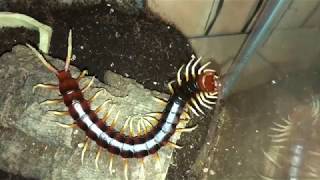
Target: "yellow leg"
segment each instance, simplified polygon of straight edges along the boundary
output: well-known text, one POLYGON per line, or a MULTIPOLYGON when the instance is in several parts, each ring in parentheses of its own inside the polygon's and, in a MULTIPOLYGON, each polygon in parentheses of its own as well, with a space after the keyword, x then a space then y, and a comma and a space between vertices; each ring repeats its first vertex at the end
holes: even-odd
POLYGON ((190 116, 187 112, 183 111, 181 115, 181 119, 188 119, 188 120, 192 118, 190 116))
POLYGON ((106 101, 102 104, 96 108, 95 113, 99 113, 106 104, 112 100, 108 100, 106 101))
POLYGON ((186 104, 187 108, 191 110, 196 116, 200 116, 197 112, 190 104, 186 104))
POLYGON ((112 169, 113 163, 113 159, 114 155, 112 154, 110 155, 109 168, 109 172, 112 176, 113 170, 112 169))
POLYGON ((102 148, 100 147, 98 147, 98 149, 95 160, 95 165, 97 171, 99 169, 98 162, 101 152, 102 148))
POLYGON ((127 119, 126 120, 122 128, 121 127, 120 133, 124 133, 126 131, 130 121, 131 117, 130 117, 127 119))
POLYGON ((156 169, 160 169, 159 170, 161 169, 161 165, 159 153, 157 151, 153 156, 156 161, 156 169))
POLYGON ((46 100, 40 103, 40 105, 42 105, 55 104, 60 103, 64 101, 63 99, 54 99, 52 100, 46 100))
POLYGON ((203 100, 199 94, 196 94, 196 97, 198 101, 200 104, 208 109, 211 109, 209 110, 214 109, 212 107, 206 104, 204 98, 203 100))
POLYGON ((191 132, 197 128, 199 126, 197 125, 194 126, 189 128, 178 128, 177 127, 176 132, 182 132, 180 133, 185 132, 191 132))
POLYGON ((187 81, 189 81, 189 72, 190 66, 194 60, 194 56, 188 63, 186 66, 185 71, 186 82, 187 81))
POLYGON ((81 155, 81 163, 83 166, 85 152, 86 152, 89 145, 90 140, 87 136, 85 142, 81 155))
POLYGON ((77 124, 75 123, 69 124, 65 124, 57 122, 57 125, 64 128, 76 128, 77 126, 77 124))
POLYGON ((48 111, 48 113, 59 116, 65 116, 69 115, 69 112, 67 111, 50 111, 52 110, 48 111))
POLYGON ((59 87, 57 85, 47 84, 38 84, 34 86, 33 87, 32 92, 34 93, 37 88, 43 88, 53 90, 57 90, 59 87))
POLYGON ((140 170, 141 168, 141 173, 144 178, 142 179, 145 179, 145 169, 144 160, 142 157, 140 160, 139 158, 140 168, 141 166, 140 170))
POLYGON ((198 63, 201 61, 202 57, 199 57, 201 58, 197 58, 199 59, 192 65, 191 70, 192 77, 195 78, 196 76, 195 69, 198 63))
POLYGON ((170 141, 168 141, 167 144, 171 147, 175 148, 176 149, 182 149, 183 147, 176 144, 170 141))
POLYGON ((195 108, 196 106, 196 108, 200 113, 205 114, 198 104, 194 98, 191 98, 191 101, 194 106, 195 108))
POLYGON ((174 90, 172 86, 172 85, 174 82, 175 81, 171 81, 168 83, 168 87, 171 94, 174 94, 174 90))
POLYGON ((92 85, 94 81, 95 77, 93 76, 90 82, 84 87, 83 87, 81 91, 84 92, 88 90, 92 85))
POLYGON ((76 79, 78 82, 88 74, 88 72, 89 71, 85 70, 80 73, 80 74, 76 79))
POLYGON ((130 123, 129 128, 129 133, 132 138, 134 135, 133 125, 133 121, 131 117, 130 121, 129 125, 130 123))
POLYGON ((159 103, 163 106, 166 106, 167 105, 167 101, 161 98, 156 97, 152 97, 155 101, 159 103))
POLYGON ((105 114, 102 119, 103 122, 106 122, 108 118, 109 118, 112 111, 113 111, 114 105, 112 105, 109 111, 106 113, 105 114))
POLYGON ((126 180, 128 180, 128 159, 123 159, 124 163, 124 175, 126 180))
POLYGON ((181 86, 182 82, 181 76, 181 72, 185 65, 182 65, 179 69, 177 73, 177 81, 179 86, 181 86))
POLYGON ((92 96, 89 100, 89 102, 93 102, 104 90, 101 90, 99 91, 92 96))
POLYGON ((117 122, 119 117, 120 111, 118 111, 114 120, 112 121, 111 126, 111 127, 115 127, 115 126, 117 122))

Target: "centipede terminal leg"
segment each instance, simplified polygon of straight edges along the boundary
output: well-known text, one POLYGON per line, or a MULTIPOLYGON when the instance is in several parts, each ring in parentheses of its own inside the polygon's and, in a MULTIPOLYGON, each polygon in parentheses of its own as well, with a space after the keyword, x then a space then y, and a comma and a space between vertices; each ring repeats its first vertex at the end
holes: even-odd
POLYGON ((37 88, 42 88, 52 90, 57 90, 60 88, 56 85, 48 84, 38 84, 34 86, 33 87, 32 92, 34 93, 37 88))

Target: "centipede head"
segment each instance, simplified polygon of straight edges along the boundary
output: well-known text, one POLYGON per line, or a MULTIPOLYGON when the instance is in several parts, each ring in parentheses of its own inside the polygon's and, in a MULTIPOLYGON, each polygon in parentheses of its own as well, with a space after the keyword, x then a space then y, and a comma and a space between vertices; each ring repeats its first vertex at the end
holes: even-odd
POLYGON ((61 70, 57 72, 59 73, 57 74, 56 75, 60 82, 66 80, 67 79, 71 79, 72 77, 70 71, 61 70))
POLYGON ((206 71, 202 73, 197 77, 197 83, 200 89, 205 92, 215 92, 219 90, 217 89, 221 86, 219 80, 219 79, 215 72, 213 71, 206 71))

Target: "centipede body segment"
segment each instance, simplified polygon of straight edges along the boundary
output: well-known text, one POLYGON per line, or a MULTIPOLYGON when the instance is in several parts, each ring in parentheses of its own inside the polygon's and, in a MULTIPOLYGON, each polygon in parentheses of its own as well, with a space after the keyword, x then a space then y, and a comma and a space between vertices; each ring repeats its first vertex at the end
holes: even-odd
MULTIPOLYGON (((87 72, 83 72, 77 79, 72 77, 69 69, 72 52, 72 47, 71 32, 70 30, 68 41, 68 52, 64 70, 58 70, 46 61, 42 55, 31 46, 27 45, 48 69, 56 75, 59 81, 58 86, 42 84, 35 85, 35 88, 40 87, 50 89, 58 89, 63 98, 55 100, 48 100, 47 104, 54 103, 63 102, 68 109, 68 112, 60 112, 62 115, 69 114, 75 122, 67 127, 73 127, 77 126, 85 132, 88 139, 95 141, 99 147, 96 160, 99 159, 101 148, 106 148, 112 155, 118 155, 125 159, 125 173, 127 170, 127 159, 132 158, 143 158, 149 155, 156 154, 160 148, 168 144, 179 149, 179 146, 170 141, 170 139, 176 131, 183 132, 193 131, 196 127, 186 128, 181 128, 177 129, 177 125, 182 117, 186 118, 190 118, 186 111, 188 109, 198 116, 200 113, 204 113, 203 107, 211 109, 217 98, 218 91, 220 87, 219 78, 214 70, 206 68, 210 64, 207 63, 202 66, 199 65, 201 58, 197 59, 193 57, 186 66, 182 66, 177 73, 177 80, 168 84, 169 89, 172 94, 168 100, 162 113, 157 117, 153 116, 149 116, 144 119, 148 121, 151 128, 148 132, 140 132, 136 136, 132 131, 132 122, 128 119, 121 130, 117 130, 115 127, 116 120, 115 119, 110 126, 105 123, 110 114, 110 110, 102 119, 97 116, 97 112, 101 110, 101 106, 94 110, 91 109, 90 102, 97 98, 97 94, 88 100, 84 98, 83 93, 91 86, 92 82, 82 89, 79 86, 79 81, 87 72), (125 135, 124 131, 130 123, 130 133, 125 135), (151 124, 148 118, 156 121, 156 124, 151 124)), ((82 160, 88 145, 88 141, 86 141, 81 158, 82 160)), ((112 165, 112 157, 109 164, 112 165)))

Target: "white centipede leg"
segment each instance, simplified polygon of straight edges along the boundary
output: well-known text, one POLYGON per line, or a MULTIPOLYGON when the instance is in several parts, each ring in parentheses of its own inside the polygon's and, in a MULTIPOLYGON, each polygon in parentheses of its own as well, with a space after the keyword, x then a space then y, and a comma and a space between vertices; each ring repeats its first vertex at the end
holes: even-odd
POLYGON ((83 149, 81 153, 81 163, 83 166, 85 151, 86 153, 90 140, 87 136, 85 142, 83 149))
POLYGON ((205 101, 203 101, 199 94, 196 94, 196 97, 197 99, 200 104, 208 109, 211 109, 209 110, 213 109, 213 108, 205 103, 205 101))
POLYGON ((190 66, 194 60, 194 56, 188 63, 186 66, 185 71, 185 75, 186 81, 189 81, 189 72, 190 66))
POLYGON ((139 160, 141 172, 139 173, 143 175, 142 176, 143 178, 141 179, 145 179, 145 170, 144 159, 142 158, 140 159, 139 160))
POLYGON ((124 175, 126 180, 128 180, 128 159, 123 159, 124 163, 124 175))
POLYGON ((203 94, 205 95, 204 96, 209 99, 217 99, 218 98, 217 94, 219 93, 215 92, 210 94, 207 92, 203 94))
POLYGON ((172 85, 174 82, 175 81, 171 81, 168 83, 168 87, 171 94, 174 94, 174 90, 172 86, 172 85))
POLYGON ((50 100, 46 100, 40 103, 40 105, 56 104, 60 103, 64 101, 63 99, 52 99, 50 100))
POLYGON ((189 104, 187 103, 186 105, 188 109, 190 109, 193 113, 194 114, 199 117, 200 116, 196 110, 189 104))
POLYGON ((100 105, 95 109, 95 113, 99 113, 105 105, 111 101, 112 100, 105 100, 107 101, 103 101, 105 102, 100 105))
POLYGON ((170 141, 168 141, 167 144, 171 147, 175 148, 176 149, 182 149, 183 147, 174 143, 170 141))
POLYGON ((129 134, 132 138, 134 135, 133 122, 132 118, 130 118, 129 123, 129 134))
POLYGON ((64 128, 76 128, 77 126, 77 124, 75 123, 69 124, 65 124, 57 122, 57 125, 64 128))
POLYGON ((187 120, 191 119, 190 115, 186 112, 184 110, 181 115, 181 119, 183 120, 187 120))
POLYGON ((191 101, 192 103, 200 113, 205 114, 198 104, 194 98, 191 98, 191 101))
POLYGON ((150 112, 152 113, 148 113, 144 115, 149 116, 156 118, 156 119, 160 119, 162 115, 162 113, 160 112, 150 112))
POLYGON ((34 93, 37 88, 41 88, 53 90, 58 90, 59 89, 58 85, 46 84, 38 84, 34 86, 33 87, 32 92, 34 93))
POLYGON ((67 51, 66 62, 64 70, 67 72, 69 69, 70 64, 71 60, 72 52, 72 30, 70 29, 68 36, 68 46, 67 51))
POLYGON ((84 93, 86 91, 91 87, 94 81, 95 77, 93 76, 89 83, 84 87, 83 87, 81 91, 84 93))
POLYGON ((198 69, 198 75, 200 75, 203 71, 211 62, 210 61, 206 63, 198 69))
POLYGON ((191 132, 197 128, 199 126, 197 125, 194 126, 189 128, 176 128, 176 132, 181 132, 179 133, 186 132, 191 132))
POLYGON ((48 113, 59 116, 65 116, 69 115, 69 112, 67 111, 54 111, 50 110, 49 112, 48 110, 48 113))
POLYGON ((109 168, 109 172, 112 176, 113 172, 113 168, 112 170, 113 163, 113 159, 114 155, 112 154, 110 155, 109 168))
POLYGON ((273 163, 271 164, 274 164, 277 168, 281 168, 281 166, 277 163, 275 159, 270 156, 269 154, 262 150, 263 153, 266 158, 271 162, 273 163))
POLYGON ((59 74, 57 69, 51 65, 51 64, 46 61, 42 54, 38 52, 35 48, 28 44, 26 44, 33 52, 39 59, 47 68, 48 70, 56 74, 56 75, 59 74))
POLYGON ((95 166, 96 170, 99 170, 98 161, 99 160, 102 149, 101 147, 98 147, 98 149, 95 160, 95 166))
POLYGON ((78 82, 87 75, 88 75, 88 71, 87 70, 83 70, 85 71, 82 71, 76 79, 77 82, 78 80, 78 82))
POLYGON ((185 65, 182 65, 179 69, 177 73, 177 81, 179 86, 181 86, 182 82, 181 76, 181 72, 183 68, 185 65))
POLYGON ((196 76, 195 69, 199 62, 201 61, 202 57, 199 57, 193 65, 192 64, 191 70, 191 74, 194 79, 196 76))
POLYGON ((124 133, 126 130, 129 124, 131 117, 130 117, 127 119, 126 120, 120 131, 120 133, 124 133))

